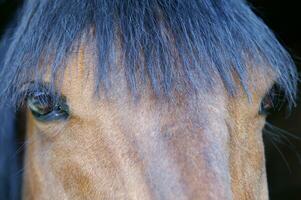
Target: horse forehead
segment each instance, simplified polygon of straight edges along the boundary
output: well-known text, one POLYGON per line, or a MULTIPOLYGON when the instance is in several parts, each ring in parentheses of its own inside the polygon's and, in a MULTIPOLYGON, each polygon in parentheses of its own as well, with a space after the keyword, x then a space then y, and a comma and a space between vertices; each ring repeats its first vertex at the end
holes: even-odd
MULTIPOLYGON (((140 98, 140 104, 135 104, 128 88, 124 70, 122 67, 121 54, 118 48, 116 48, 116 67, 112 68, 115 71, 107 74, 111 77, 107 77, 111 84, 109 99, 105 98, 107 94, 103 90, 98 91, 100 95, 95 95, 95 77, 97 61, 96 48, 93 44, 87 43, 81 43, 77 51, 72 54, 68 59, 62 88, 62 93, 67 96, 68 101, 72 107, 73 113, 83 116, 94 117, 92 116, 103 114, 103 111, 113 105, 121 111, 137 111, 137 109, 142 109, 162 113, 162 105, 158 106, 158 102, 149 85, 143 88, 140 98)), ((171 105, 182 111, 182 113, 186 113, 190 114, 202 110, 203 114, 207 110, 208 117, 218 114, 220 115, 228 112, 227 107, 232 104, 240 106, 244 106, 248 104, 247 98, 243 88, 239 89, 236 97, 229 97, 220 78, 216 75, 213 89, 209 91, 200 89, 195 96, 186 94, 176 93, 173 98, 175 101, 171 105)), ((254 67, 250 66, 249 78, 250 92, 255 104, 258 103, 276 79, 275 73, 266 67, 254 67)), ((169 103, 165 103, 166 109, 170 108, 169 103)), ((237 77, 237 84, 240 84, 237 77)), ((231 112, 236 112, 233 108, 231 112)), ((108 112, 113 112, 113 109, 108 112)))
POLYGON ((100 110, 102 111, 110 106, 120 106, 120 110, 133 109, 149 109, 153 111, 166 107, 166 109, 172 109, 172 107, 183 108, 185 107, 186 111, 196 109, 191 107, 196 106, 199 109, 207 107, 207 109, 216 110, 217 107, 224 107, 226 100, 226 92, 221 81, 217 79, 215 83, 214 90, 209 91, 199 91, 200 94, 196 95, 186 95, 186 92, 172 94, 172 101, 162 100, 158 99, 148 84, 145 85, 138 97, 138 104, 135 100, 127 85, 127 81, 123 70, 117 56, 117 69, 110 74, 110 88, 108 93, 106 93, 101 89, 96 94, 95 87, 95 74, 96 58, 95 49, 88 47, 81 47, 78 52, 75 53, 68 59, 64 76, 64 80, 61 88, 63 93, 67 98, 69 103, 72 107, 75 114, 86 115, 93 115, 100 110))

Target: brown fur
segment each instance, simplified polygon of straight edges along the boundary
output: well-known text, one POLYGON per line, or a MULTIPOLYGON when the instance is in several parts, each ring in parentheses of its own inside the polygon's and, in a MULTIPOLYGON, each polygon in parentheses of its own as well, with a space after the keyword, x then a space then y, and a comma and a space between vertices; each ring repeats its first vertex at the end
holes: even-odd
POLYGON ((71 58, 64 76, 64 82, 62 86, 62 93, 66 96, 71 112, 71 118, 67 121, 47 124, 36 121, 29 112, 27 125, 28 139, 25 168, 24 188, 23 195, 24 199, 145 199, 234 199, 238 200, 249 199, 268 199, 264 154, 261 131, 265 121, 264 117, 257 115, 261 99, 272 84, 273 80, 263 78, 269 75, 265 73, 253 72, 252 77, 257 77, 253 98, 251 103, 242 91, 235 98, 229 97, 218 78, 216 83, 217 87, 210 93, 202 91, 195 95, 177 94, 175 100, 170 102, 156 99, 149 90, 145 90, 139 101, 133 101, 126 86, 122 69, 112 75, 113 91, 108 98, 96 99, 93 95, 93 74, 91 70, 87 71, 89 66, 93 66, 91 54, 83 49, 71 58))

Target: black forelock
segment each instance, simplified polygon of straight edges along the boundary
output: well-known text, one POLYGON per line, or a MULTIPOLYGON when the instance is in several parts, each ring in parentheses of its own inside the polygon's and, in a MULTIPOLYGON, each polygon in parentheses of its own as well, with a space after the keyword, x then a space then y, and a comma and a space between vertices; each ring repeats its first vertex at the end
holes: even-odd
POLYGON ((134 93, 138 92, 139 84, 143 83, 139 79, 146 80, 151 83, 152 88, 157 95, 164 95, 177 88, 182 82, 196 90, 202 88, 210 90, 216 83, 216 73, 220 78, 230 95, 234 95, 238 86, 233 74, 239 78, 240 84, 248 94, 250 85, 249 80, 248 67, 259 68, 272 68, 278 77, 277 83, 283 89, 290 100, 295 99, 297 76, 295 67, 291 58, 264 23, 254 14, 243 0, 189 0, 92 0, 88 1, 76 0, 58 0, 48 1, 32 0, 25 3, 19 23, 13 35, 9 38, 11 42, 6 55, 0 76, 1 82, 0 95, 10 98, 14 103, 18 96, 18 88, 27 81, 40 78, 50 63, 53 81, 57 78, 57 74, 65 68, 64 62, 70 53, 73 46, 82 36, 92 28, 98 59, 95 76, 97 89, 102 88, 109 89, 110 81, 108 77, 114 66, 114 55, 116 40, 120 41, 123 63, 128 86, 134 93), (40 66, 43 59, 44 66, 40 66), (178 81, 179 77, 184 81, 178 81))

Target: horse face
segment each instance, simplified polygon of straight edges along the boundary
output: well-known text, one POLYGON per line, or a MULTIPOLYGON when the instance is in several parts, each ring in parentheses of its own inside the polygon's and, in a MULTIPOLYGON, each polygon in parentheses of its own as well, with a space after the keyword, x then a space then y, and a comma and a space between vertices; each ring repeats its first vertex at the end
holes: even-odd
MULTIPOLYGON (((140 96, 134 100, 128 90, 122 69, 118 69, 112 75, 112 84, 108 97, 100 92, 100 98, 93 97, 94 91, 93 70, 88 70, 93 64, 91 55, 84 48, 69 60, 61 87, 61 92, 64 97, 69 108, 69 118, 46 122, 38 119, 28 108, 27 121, 27 136, 28 140, 25 165, 25 171, 23 195, 25 199, 178 199, 268 199, 263 144, 261 131, 264 125, 265 117, 258 114, 261 101, 273 82, 272 78, 263 72, 250 74, 250 79, 256 77, 254 88, 251 102, 242 90, 234 97, 229 96, 223 87, 222 81, 216 78, 216 85, 212 91, 199 91, 195 94, 176 92, 171 100, 157 99, 149 88, 145 88, 140 96)), ((42 84, 48 85, 46 77, 42 84)))

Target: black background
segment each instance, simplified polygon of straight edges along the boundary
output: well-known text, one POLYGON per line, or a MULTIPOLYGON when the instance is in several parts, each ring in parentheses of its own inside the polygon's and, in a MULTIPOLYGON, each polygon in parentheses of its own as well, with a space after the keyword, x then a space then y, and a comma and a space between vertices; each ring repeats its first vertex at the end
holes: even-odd
MULTIPOLYGON (((269 116, 268 121, 277 126, 289 132, 292 136, 282 133, 275 133, 276 137, 264 133, 264 138, 266 151, 267 169, 269 186, 270 198, 273 200, 278 200, 282 199, 293 200, 301 199, 301 156, 298 155, 301 153, 301 139, 297 139, 301 136, 301 94, 299 93, 298 107, 297 105, 288 117, 286 111, 274 112, 269 116)), ((268 25, 274 32, 279 40, 289 51, 293 57, 298 67, 301 72, 301 7, 298 3, 298 0, 288 0, 284 1, 278 0, 249 0, 250 3, 254 10, 268 25)), ((8 24, 21 2, 20 0, 0 0, 0 35, 2 35, 8 24)))

